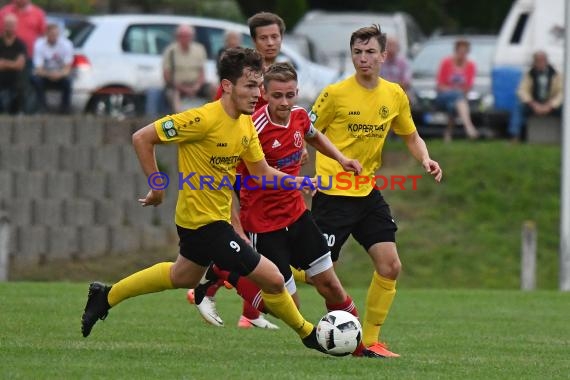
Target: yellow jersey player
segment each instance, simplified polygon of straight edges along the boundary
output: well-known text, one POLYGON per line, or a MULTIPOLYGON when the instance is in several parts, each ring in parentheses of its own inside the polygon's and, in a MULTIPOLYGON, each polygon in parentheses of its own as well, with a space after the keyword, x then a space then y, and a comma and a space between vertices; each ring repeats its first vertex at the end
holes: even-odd
MULTIPOLYGON (((82 335, 87 338, 97 320, 106 318, 110 308, 131 297, 176 288, 192 288, 198 285, 211 261, 224 270, 236 272, 259 287, 265 306, 298 333, 305 346, 322 351, 317 341, 315 327, 300 314, 285 287, 283 277, 273 263, 258 253, 239 236, 230 224, 232 185, 235 181, 236 165, 241 157, 250 173, 265 181, 268 177, 274 184, 289 188, 305 184, 308 179, 288 175, 269 166, 266 161, 250 116, 259 98, 262 79, 262 57, 253 49, 233 48, 224 53, 220 63, 220 73, 223 94, 221 99, 198 108, 162 118, 136 132, 133 137, 133 143, 144 173, 149 179, 158 171, 155 155, 155 145, 162 143, 178 143, 179 188, 175 219, 180 242, 180 252, 175 262, 163 262, 133 274, 110 286, 97 282, 91 283, 82 320, 82 335)), ((162 202, 164 190, 151 188, 146 197, 138 200, 144 206, 157 206, 162 202)))
POLYGON ((380 330, 389 311, 396 292, 396 280, 402 268, 395 243, 396 224, 391 215, 389 207, 371 181, 381 164, 382 149, 390 129, 403 138, 410 152, 439 183, 443 174, 438 163, 430 158, 426 145, 418 133, 412 119, 407 96, 400 86, 380 78, 378 74, 385 55, 386 38, 379 26, 363 27, 353 33, 350 40, 351 57, 356 71, 355 75, 325 88, 315 102, 309 115, 316 129, 324 133, 345 156, 358 159, 363 169, 359 176, 345 175, 341 184, 334 176, 343 169, 337 162, 317 152, 316 161, 316 175, 324 182, 331 177, 332 183, 327 183, 315 194, 312 204, 312 212, 330 247, 333 261, 337 261, 341 247, 350 234, 363 246, 372 260, 375 270, 368 292, 363 323, 363 344, 372 351, 383 357, 399 357, 379 341, 380 330))

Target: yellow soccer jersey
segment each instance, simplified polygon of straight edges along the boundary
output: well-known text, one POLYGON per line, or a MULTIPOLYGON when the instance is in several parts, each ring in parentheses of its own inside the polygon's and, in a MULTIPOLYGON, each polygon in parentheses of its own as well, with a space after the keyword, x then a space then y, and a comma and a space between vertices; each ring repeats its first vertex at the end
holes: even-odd
POLYGON ((223 109, 220 100, 194 109, 190 109, 181 113, 167 116, 156 121, 154 125, 161 142, 178 144, 178 178, 171 178, 170 188, 179 190, 175 218, 176 224, 184 228, 195 229, 215 221, 230 221, 232 190, 236 175, 236 168, 240 157, 253 163, 262 160, 264 156, 259 140, 250 116, 242 115, 237 119, 231 118, 223 109))
MULTIPOLYGON (((381 165, 383 145, 391 127, 397 135, 408 135, 417 130, 412 119, 408 98, 399 85, 380 78, 377 86, 373 89, 366 89, 357 82, 354 75, 345 80, 328 86, 322 92, 314 104, 309 116, 315 127, 326 135, 331 141, 346 157, 358 159, 363 168, 361 176, 372 178, 381 165)), ((359 178, 358 185, 353 174, 344 174, 341 165, 336 161, 317 152, 316 161, 316 173, 321 182, 319 185, 324 193, 332 195, 355 196, 365 196, 372 191, 372 181, 365 182, 365 178, 359 178), (328 181, 332 177, 332 184, 328 181)))

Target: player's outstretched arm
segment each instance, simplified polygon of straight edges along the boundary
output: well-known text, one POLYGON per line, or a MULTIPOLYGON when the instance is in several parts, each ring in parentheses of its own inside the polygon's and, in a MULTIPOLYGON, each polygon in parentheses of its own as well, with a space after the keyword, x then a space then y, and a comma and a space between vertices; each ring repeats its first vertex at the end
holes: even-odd
POLYGON ((306 141, 321 153, 339 162, 345 171, 349 171, 353 172, 358 175, 362 171, 362 167, 358 160, 354 159, 350 159, 344 156, 338 149, 324 134, 318 131, 315 135, 311 137, 306 136, 306 141))
POLYGON ((280 171, 268 165, 265 159, 259 160, 261 161, 254 162, 243 160, 247 167, 252 179, 259 185, 269 188, 278 188, 288 190, 301 189, 307 186, 311 186, 313 191, 316 186, 316 178, 296 177, 280 171))
MULTIPOLYGON (((161 143, 160 139, 157 133, 153 123, 152 123, 133 133, 132 141, 134 148, 144 173, 148 177, 158 172, 158 168, 155 155, 155 145, 161 143)), ((145 197, 137 200, 144 206, 158 206, 162 201, 164 197, 164 191, 160 190, 151 189, 145 197)))
POLYGON ((416 131, 409 135, 405 135, 401 136, 404 140, 406 144, 408 149, 411 153, 413 157, 417 159, 422 165, 426 171, 432 175, 437 182, 441 181, 443 174, 443 172, 438 163, 430 158, 428 150, 424 140, 420 137, 417 131, 416 131))

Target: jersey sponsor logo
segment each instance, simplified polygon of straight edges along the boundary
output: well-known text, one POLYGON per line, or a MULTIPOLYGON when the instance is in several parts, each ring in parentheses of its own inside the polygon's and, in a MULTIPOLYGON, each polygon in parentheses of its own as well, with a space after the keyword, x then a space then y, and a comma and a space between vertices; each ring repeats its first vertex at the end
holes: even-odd
POLYGON ((303 138, 300 132, 298 131, 297 130, 294 134, 294 143, 295 147, 300 148, 302 147, 303 143, 303 138))
POLYGON ((349 117, 351 115, 360 115, 360 111, 349 111, 348 113, 349 117))
POLYGON ((387 118, 389 114, 389 110, 388 107, 384 106, 383 105, 380 109, 379 114, 380 114, 382 118, 387 118))
POLYGON ((370 133, 376 131, 385 131, 387 125, 383 124, 365 124, 353 123, 349 123, 347 127, 348 131, 353 133, 357 132, 364 133, 370 133))
POLYGON ((178 134, 176 128, 175 130, 174 121, 170 119, 168 120, 163 121, 161 126, 165 135, 168 139, 176 137, 178 134))
POLYGON ((211 156, 209 163, 213 166, 226 166, 231 165, 235 166, 239 160, 240 156, 239 155, 236 155, 232 156, 211 156))
POLYGON ((347 125, 347 129, 350 135, 354 138, 362 139, 363 138, 385 138, 385 132, 387 128, 386 124, 367 124, 351 123, 347 125))
POLYGON ((280 169, 295 163, 299 162, 302 155, 302 150, 294 153, 281 159, 277 160, 277 168, 280 169))
POLYGON ((220 142, 215 146, 220 147, 226 147, 229 145, 225 142, 220 142))
POLYGON ((275 139, 272 145, 272 148, 275 149, 281 146, 281 143, 276 139, 275 139))

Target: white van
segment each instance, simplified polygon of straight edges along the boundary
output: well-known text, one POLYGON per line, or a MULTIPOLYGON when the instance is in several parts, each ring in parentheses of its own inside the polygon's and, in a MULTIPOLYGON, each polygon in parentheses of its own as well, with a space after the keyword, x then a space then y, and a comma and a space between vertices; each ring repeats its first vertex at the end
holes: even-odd
POLYGON ((491 116, 490 123, 494 129, 501 130, 505 134, 509 116, 511 111, 518 106, 518 99, 516 95, 516 90, 522 76, 531 66, 533 53, 539 50, 546 52, 552 65, 563 73, 565 25, 565 6, 566 0, 517 0, 513 4, 502 26, 498 39, 493 61, 492 78, 492 86, 495 114, 491 116))
POLYGON ((530 66, 533 53, 538 50, 544 50, 548 55, 550 62, 559 70, 563 69, 565 24, 564 16, 565 12, 564 5, 566 0, 517 0, 512 6, 509 13, 502 26, 499 36, 494 62, 494 66, 513 66, 525 69, 530 66))

